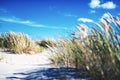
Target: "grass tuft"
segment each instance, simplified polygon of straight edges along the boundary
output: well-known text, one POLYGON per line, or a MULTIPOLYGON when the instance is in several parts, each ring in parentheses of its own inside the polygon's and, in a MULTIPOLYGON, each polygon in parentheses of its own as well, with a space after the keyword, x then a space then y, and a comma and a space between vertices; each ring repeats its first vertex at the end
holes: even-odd
POLYGON ((26 53, 31 54, 41 52, 43 49, 29 38, 28 35, 21 33, 8 32, 8 33, 3 34, 2 37, 2 43, 4 48, 6 48, 11 51, 15 53, 21 54, 22 53, 26 53))

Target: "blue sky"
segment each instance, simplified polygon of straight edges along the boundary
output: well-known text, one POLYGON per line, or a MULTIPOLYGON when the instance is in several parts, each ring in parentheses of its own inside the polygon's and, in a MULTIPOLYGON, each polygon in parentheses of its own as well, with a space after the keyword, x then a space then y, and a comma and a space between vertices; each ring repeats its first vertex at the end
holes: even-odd
POLYGON ((18 32, 22 32, 27 34, 34 40, 49 38, 57 38, 61 36, 66 37, 68 37, 70 34, 71 33, 75 31, 78 24, 82 24, 84 23, 88 25, 91 25, 95 20, 95 22, 99 22, 101 18, 106 17, 107 17, 107 12, 111 13, 113 15, 118 15, 119 17, 120 5, 119 7, 120 0, 0 0, 0 32, 2 32, 2 33, 11 31, 18 32))

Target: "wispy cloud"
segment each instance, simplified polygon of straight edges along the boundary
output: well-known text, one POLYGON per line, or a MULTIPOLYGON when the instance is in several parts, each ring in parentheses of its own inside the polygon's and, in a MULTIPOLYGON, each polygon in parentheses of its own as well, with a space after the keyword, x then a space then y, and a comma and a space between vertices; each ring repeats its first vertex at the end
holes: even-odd
POLYGON ((14 17, 8 18, 4 17, 0 17, 0 20, 5 22, 14 23, 25 25, 31 27, 35 27, 44 28, 57 29, 67 29, 67 27, 63 27, 55 26, 49 26, 41 24, 39 24, 35 22, 27 20, 22 20, 18 18, 14 17))
POLYGON ((110 9, 115 9, 116 8, 116 4, 111 1, 108 1, 102 4, 99 3, 101 3, 100 0, 91 0, 91 2, 89 4, 90 8, 97 8, 110 9))
POLYGON ((77 16, 72 14, 68 14, 64 13, 63 15, 67 17, 75 17, 75 18, 79 16, 77 16))
POLYGON ((6 22, 16 23, 25 25, 35 27, 44 27, 44 25, 40 24, 35 24, 37 23, 27 20, 22 20, 18 18, 13 17, 9 18, 4 17, 0 17, 0 20, 6 22))
POLYGON ((94 10, 90 10, 90 13, 96 13, 96 11, 94 10))
POLYGON ((77 22, 78 21, 85 22, 93 22, 93 20, 86 18, 78 18, 77 22))
POLYGON ((78 16, 74 14, 70 13, 63 12, 59 11, 57 11, 58 14, 66 17, 72 17, 77 18, 78 16))

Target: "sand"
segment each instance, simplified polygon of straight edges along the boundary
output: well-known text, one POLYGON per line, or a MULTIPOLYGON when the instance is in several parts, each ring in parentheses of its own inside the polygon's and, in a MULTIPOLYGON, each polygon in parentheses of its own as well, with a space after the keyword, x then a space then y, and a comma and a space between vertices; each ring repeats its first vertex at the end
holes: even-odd
POLYGON ((14 73, 21 72, 22 70, 22 72, 35 69, 38 69, 42 67, 46 68, 53 67, 49 64, 53 63, 49 60, 49 54, 47 50, 45 51, 44 52, 31 55, 25 54, 15 54, 8 52, 0 52, 0 54, 3 58, 4 59, 0 61, 0 80, 6 80, 6 76, 7 77, 13 74, 14 73))
POLYGON ((49 50, 45 50, 44 52, 36 54, 31 55, 23 54, 15 54, 8 52, 0 51, 0 55, 3 56, 3 60, 1 61, 0 62, 0 80, 86 80, 87 75, 86 75, 84 71, 82 70, 81 69, 76 71, 77 70, 73 68, 57 67, 53 65, 52 64, 52 63, 49 58, 50 56, 50 52, 49 50))

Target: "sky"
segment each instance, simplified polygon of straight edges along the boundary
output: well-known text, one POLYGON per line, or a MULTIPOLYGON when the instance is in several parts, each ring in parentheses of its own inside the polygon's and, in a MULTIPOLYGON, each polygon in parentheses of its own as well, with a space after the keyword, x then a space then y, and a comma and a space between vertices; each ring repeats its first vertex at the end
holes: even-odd
POLYGON ((46 39, 56 39, 60 37, 68 38, 72 32, 73 33, 76 29, 76 26, 79 24, 85 24, 91 26, 92 26, 93 22, 100 22, 101 18, 107 17, 109 16, 105 13, 109 13, 116 16, 120 16, 120 0, 0 0, 0 33, 11 32, 9 31, 17 32, 21 32, 29 35, 33 40, 46 39))

